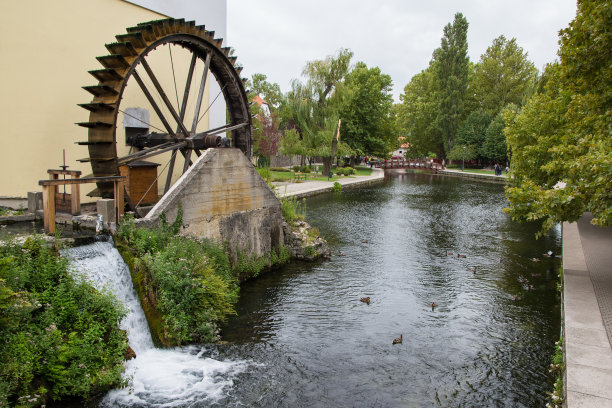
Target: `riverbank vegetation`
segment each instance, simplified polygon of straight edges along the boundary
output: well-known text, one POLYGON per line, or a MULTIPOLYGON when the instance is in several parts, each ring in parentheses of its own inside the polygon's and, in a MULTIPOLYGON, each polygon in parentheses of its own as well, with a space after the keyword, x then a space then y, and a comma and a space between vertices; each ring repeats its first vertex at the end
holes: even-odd
POLYGON ((288 262, 290 255, 288 249, 283 246, 277 251, 273 251, 261 257, 250 256, 240 251, 236 253, 236 259, 232 262, 227 247, 209 240, 178 235, 182 222, 182 210, 175 221, 169 224, 163 216, 159 226, 150 229, 137 227, 133 218, 125 217, 118 230, 116 244, 124 259, 130 268, 132 278, 156 344, 166 346, 214 342, 218 340, 218 325, 235 312, 234 306, 238 298, 240 282, 259 275, 264 269, 288 262))
POLYGON ((222 246, 205 240, 197 240, 177 235, 180 229, 182 218, 180 214, 171 225, 163 217, 159 226, 151 229, 136 227, 133 218, 127 217, 123 220, 117 234, 117 246, 130 268, 133 281, 149 323, 155 342, 165 346, 181 345, 196 342, 204 343, 216 341, 218 332, 217 324, 225 320, 228 315, 235 313, 234 306, 238 296, 238 282, 233 274, 228 256, 222 246))
POLYGON ((67 260, 59 255, 51 246, 40 238, 30 237, 22 244, 7 242, 0 247, 0 406, 17 406, 21 407, 38 406, 47 402, 74 397, 85 399, 123 384, 124 355, 128 347, 127 334, 119 328, 119 323, 126 312, 113 296, 99 292, 88 283, 72 274, 67 260))

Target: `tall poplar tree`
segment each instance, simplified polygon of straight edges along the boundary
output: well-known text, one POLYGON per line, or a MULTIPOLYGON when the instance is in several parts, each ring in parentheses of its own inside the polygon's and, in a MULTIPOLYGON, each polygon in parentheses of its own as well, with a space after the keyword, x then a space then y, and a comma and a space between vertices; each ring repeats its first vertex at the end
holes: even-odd
POLYGON ((452 149, 459 124, 464 116, 466 94, 468 86, 469 58, 467 54, 468 45, 467 38, 468 22, 462 13, 456 13, 452 24, 447 24, 444 29, 444 34, 441 40, 441 46, 433 52, 434 69, 439 85, 440 111, 437 119, 442 136, 445 152, 452 149))

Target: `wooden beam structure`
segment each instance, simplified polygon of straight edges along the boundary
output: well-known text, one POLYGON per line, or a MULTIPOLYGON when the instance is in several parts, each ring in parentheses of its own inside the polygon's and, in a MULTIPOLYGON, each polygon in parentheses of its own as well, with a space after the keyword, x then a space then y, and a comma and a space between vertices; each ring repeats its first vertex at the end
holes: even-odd
POLYGON ((80 211, 80 184, 103 182, 114 182, 115 215, 118 223, 124 213, 124 194, 125 176, 91 177, 79 178, 81 171, 55 170, 48 171, 52 178, 48 180, 40 180, 39 183, 43 188, 43 201, 44 227, 46 232, 50 234, 55 234, 55 217, 56 205, 55 201, 57 186, 64 185, 71 185, 72 203, 72 214, 78 214, 80 211), (70 179, 59 179, 59 174, 65 174, 74 177, 70 179))

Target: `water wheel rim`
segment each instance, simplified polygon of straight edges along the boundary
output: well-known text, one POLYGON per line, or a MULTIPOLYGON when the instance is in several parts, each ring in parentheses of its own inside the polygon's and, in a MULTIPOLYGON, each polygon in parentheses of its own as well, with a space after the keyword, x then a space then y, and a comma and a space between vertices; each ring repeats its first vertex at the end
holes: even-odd
MULTIPOLYGON (((240 78, 240 68, 235 67, 236 57, 229 57, 229 48, 221 48, 222 40, 214 39, 214 32, 207 31, 202 27, 196 26, 191 22, 173 19, 166 19, 139 25, 128 29, 128 34, 120 35, 116 39, 126 40, 120 43, 106 44, 109 51, 117 51, 120 53, 97 58, 105 68, 102 70, 90 71, 99 81, 97 86, 84 87, 94 95, 92 103, 80 105, 90 111, 89 122, 79 124, 88 127, 88 140, 89 158, 94 176, 119 175, 120 158, 117 152, 117 127, 122 99, 127 85, 134 82, 136 69, 143 66, 146 57, 160 46, 179 46, 186 49, 200 61, 204 61, 210 55, 209 71, 218 83, 226 105, 230 124, 240 124, 236 129, 231 129, 232 145, 240 149, 247 157, 251 158, 252 150, 251 118, 247 96, 244 86, 244 79, 240 78)), ((102 196, 112 196, 112 187, 107 184, 99 183, 96 193, 102 196)))

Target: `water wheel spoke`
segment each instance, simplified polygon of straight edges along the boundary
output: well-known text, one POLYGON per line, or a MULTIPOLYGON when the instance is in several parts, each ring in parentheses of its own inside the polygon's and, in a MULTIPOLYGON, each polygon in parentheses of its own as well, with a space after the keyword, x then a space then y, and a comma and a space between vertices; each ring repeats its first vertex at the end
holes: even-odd
POLYGON ((140 160, 154 156, 164 153, 168 151, 180 149, 184 148, 188 143, 184 141, 176 142, 172 141, 157 146, 146 149, 141 150, 137 152, 118 158, 117 161, 119 166, 135 161, 140 160))
POLYGON ((209 69, 210 67, 211 53, 207 53, 205 61, 205 64, 200 85, 194 116, 192 127, 192 133, 196 132, 197 125, 199 121, 199 113, 201 108, 203 96, 204 92, 209 69))
POLYGON ((197 54, 193 53, 189 68, 182 102, 180 110, 180 115, 181 121, 183 120, 186 112, 186 108, 192 81, 196 63, 197 59, 197 54))
POLYGON ((181 150, 185 158, 185 160, 183 168, 183 175, 191 165, 192 163, 190 157, 191 159, 191 155, 192 149, 188 148, 187 149, 183 149, 181 150))
POLYGON ((178 150, 174 150, 171 157, 167 175, 164 190, 164 195, 168 191, 171 185, 172 177, 176 159, 177 151, 178 150))
POLYGON ((184 138, 188 136, 189 134, 180 117, 174 108, 171 103, 158 80, 152 70, 145 58, 141 59, 141 64, 144 68, 152 82, 157 91, 161 97, 167 108, 182 131, 183 135, 178 137, 184 138))
POLYGON ((132 75, 137 82, 149 102, 166 130, 173 138, 177 138, 176 134, 168 122, 148 89, 139 75, 135 69, 132 75))

